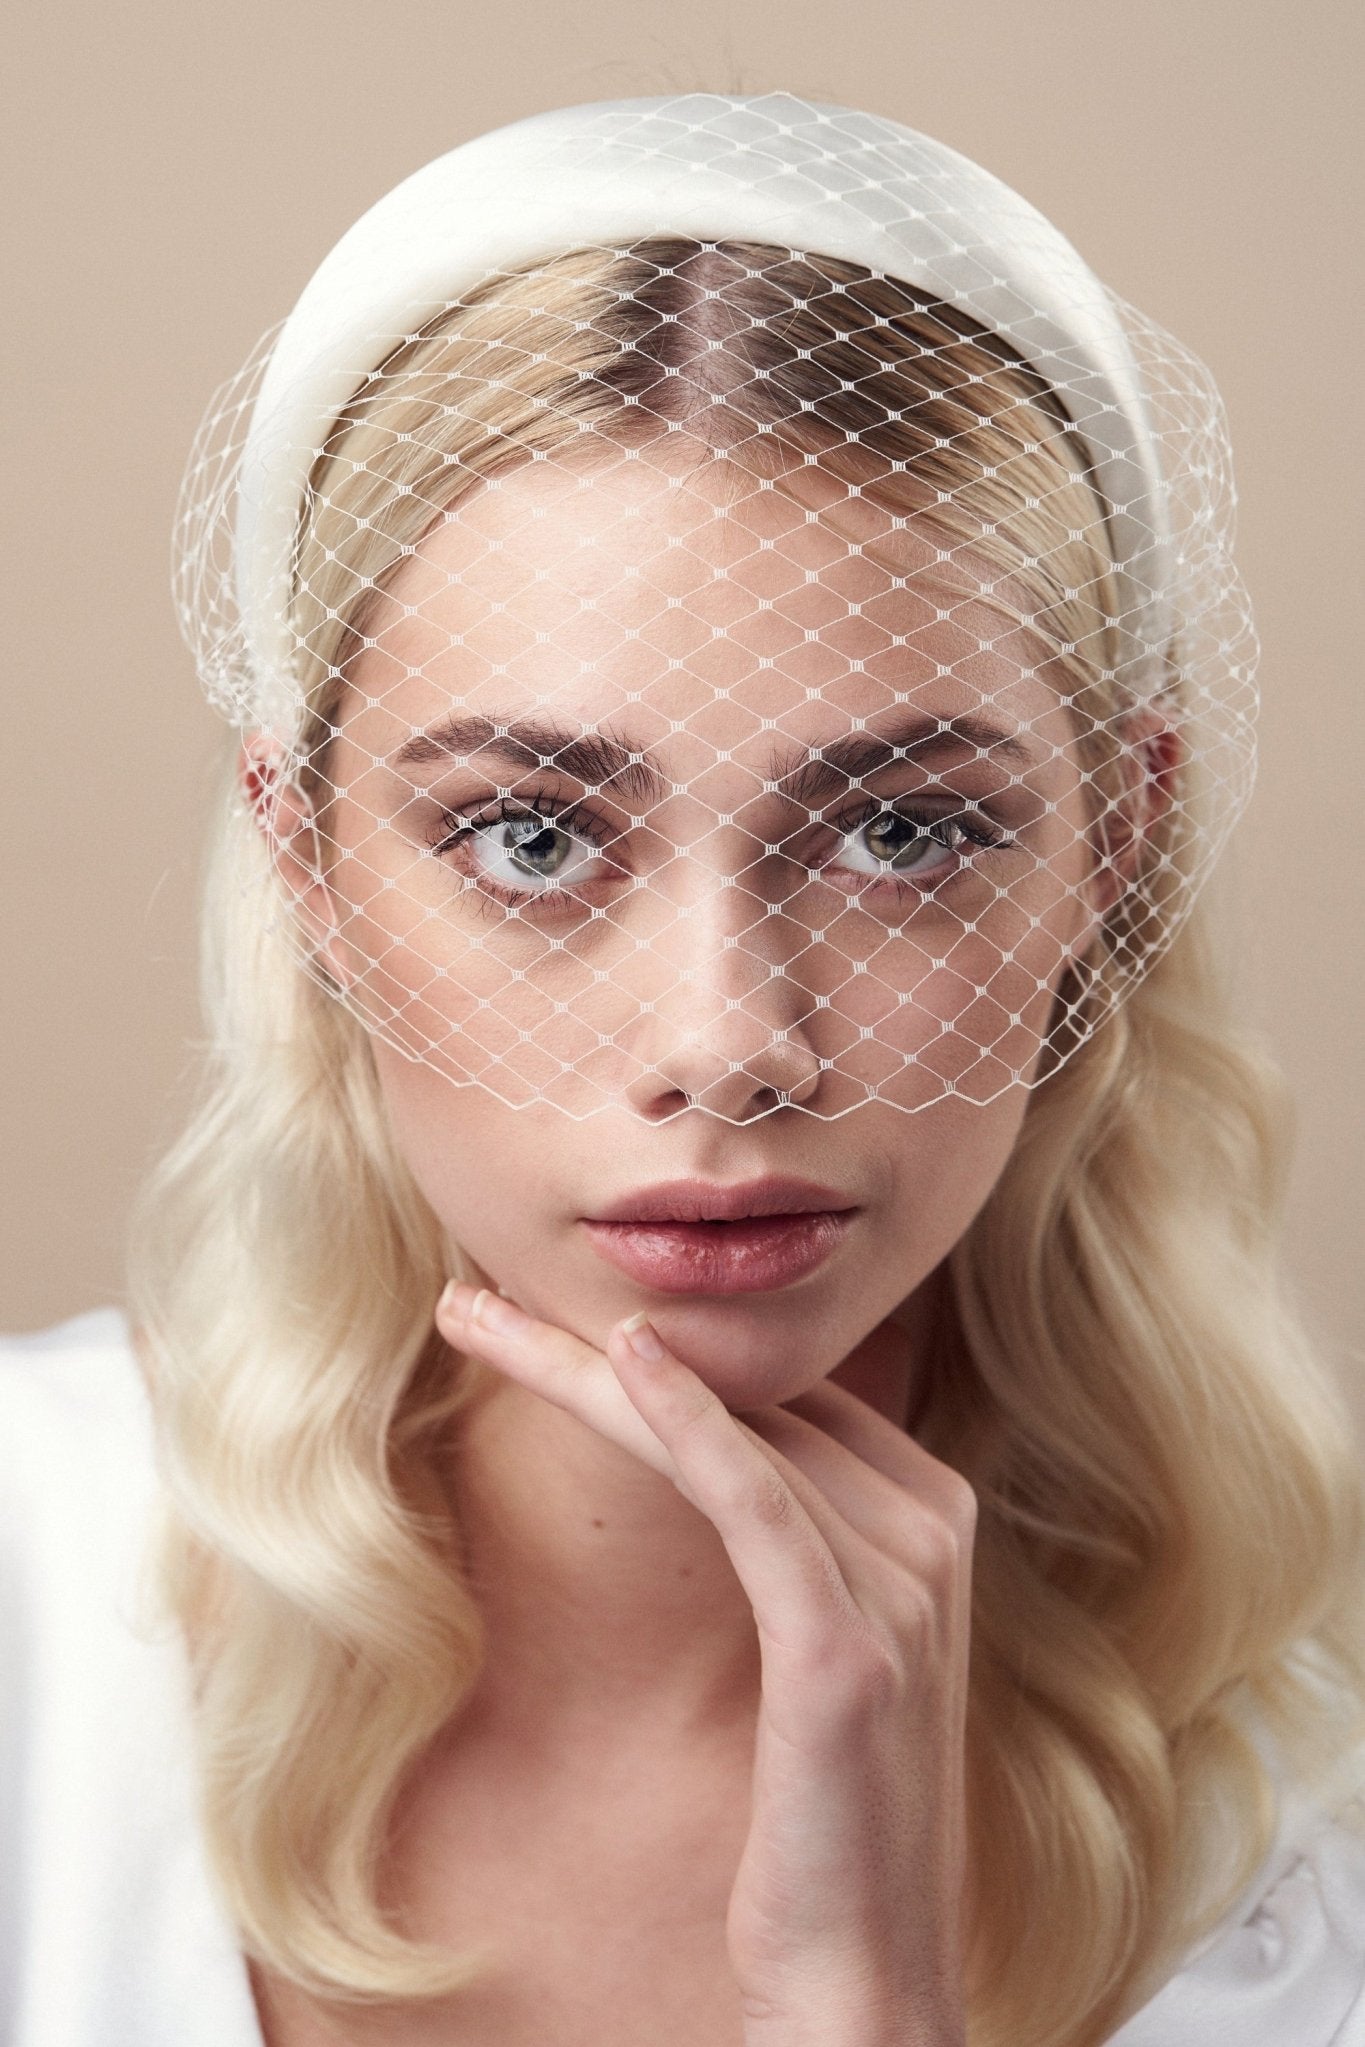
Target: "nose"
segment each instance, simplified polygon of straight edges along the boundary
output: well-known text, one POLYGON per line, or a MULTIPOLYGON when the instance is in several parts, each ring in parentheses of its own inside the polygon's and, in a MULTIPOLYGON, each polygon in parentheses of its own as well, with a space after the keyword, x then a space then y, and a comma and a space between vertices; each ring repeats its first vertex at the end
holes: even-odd
POLYGON ((810 934, 765 904, 755 889, 729 872, 718 872, 690 854, 674 861, 675 878, 668 891, 675 915, 650 948, 669 970, 669 985, 657 999, 644 1003, 634 1029, 617 1040, 640 1068, 625 1088, 625 1101, 645 1120, 662 1120, 689 1106, 701 1106, 733 1122, 747 1122, 786 1104, 807 1105, 820 1086, 822 1068, 809 1028, 815 997, 791 976, 791 952, 810 948, 810 934))

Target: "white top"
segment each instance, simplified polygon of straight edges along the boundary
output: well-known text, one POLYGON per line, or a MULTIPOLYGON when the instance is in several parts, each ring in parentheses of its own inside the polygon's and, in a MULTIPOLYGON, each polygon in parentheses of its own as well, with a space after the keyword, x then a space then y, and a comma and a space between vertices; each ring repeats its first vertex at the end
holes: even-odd
MULTIPOLYGON (((213 1885, 198 1833, 190 1765, 187 1658, 173 1633, 151 1641, 133 1630, 141 1555, 156 1483, 147 1397, 122 1311, 107 1307, 26 1336, 0 1338, 0 1644, 0 2041, 7 2047, 263 2047, 243 1958, 213 1885)), ((1156 1996, 1110 2040, 1119 2047, 1365 2047, 1365 1749, 1311 1802, 1287 1790, 1277 1840, 1242 1900, 1156 1996)))

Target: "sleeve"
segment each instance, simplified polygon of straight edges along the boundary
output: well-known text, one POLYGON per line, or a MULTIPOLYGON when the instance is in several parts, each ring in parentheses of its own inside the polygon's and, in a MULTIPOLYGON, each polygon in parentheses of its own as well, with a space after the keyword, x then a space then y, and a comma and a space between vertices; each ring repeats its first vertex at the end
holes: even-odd
POLYGON ((1111 2038, 1110 2047, 1365 2047, 1365 1791, 1359 1791, 1324 1818, 1236 1924, 1226 1929, 1111 2038))

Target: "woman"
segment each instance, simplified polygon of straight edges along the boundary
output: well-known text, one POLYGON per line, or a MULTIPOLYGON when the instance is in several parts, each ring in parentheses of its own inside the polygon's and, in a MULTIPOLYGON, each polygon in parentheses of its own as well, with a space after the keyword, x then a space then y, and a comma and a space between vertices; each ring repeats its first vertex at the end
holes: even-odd
MULTIPOLYGON (((1286 1154, 1279 1080, 1231 1021, 1199 887, 1250 786, 1251 636, 1227 541, 1218 403, 1197 363, 1107 295, 1054 230, 978 168, 890 121, 788 98, 695 97, 562 110, 479 139, 401 185, 337 245, 273 344, 253 399, 227 394, 190 469, 181 602, 211 695, 239 724, 208 898, 214 1081, 141 1205, 132 1253, 132 1322, 73 1323, 13 1351, 4 1380, 35 1502, 14 1541, 31 1614, 69 1613, 99 1594, 70 1517, 146 1538, 169 1621, 127 1684, 179 1760, 139 1836, 190 1871, 179 1960, 125 1969, 79 2037, 368 2042, 1044 2043, 1365 2040, 1365 1711, 1360 1483, 1339 1398, 1277 1294, 1272 1250, 1286 1154), (96 1501, 60 1438, 102 1360, 106 1425, 86 1428, 96 1501), (216 2017, 179 2008, 190 1910, 216 2017)), ((20 2039, 79 2002, 39 1883, 19 1921, 20 2039)), ((31 1782, 77 1807, 68 1749, 33 1715, 31 1782)))

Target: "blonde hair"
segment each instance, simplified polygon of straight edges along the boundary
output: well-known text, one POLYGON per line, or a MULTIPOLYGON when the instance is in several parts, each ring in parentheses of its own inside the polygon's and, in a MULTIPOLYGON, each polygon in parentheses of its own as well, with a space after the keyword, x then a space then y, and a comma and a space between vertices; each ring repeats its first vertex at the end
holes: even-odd
MULTIPOLYGON (((1246 1724, 1258 1715, 1305 1780, 1365 1729, 1365 1509, 1343 1397, 1298 1322, 1274 1263, 1292 1136, 1287 1091, 1265 1050, 1234 1022, 1203 898, 1171 935, 1110 916, 1095 949, 1147 946, 1151 963, 1117 1010, 1034 1089, 1011 1159, 951 1257, 916 1435, 978 1493, 967 1786, 976 1890, 967 1961, 973 2047, 1083 2047, 1106 2038, 1220 1917, 1265 1855, 1275 1823, 1274 1786, 1246 1724)), ((235 745, 207 876, 203 982, 212 1038, 201 1105, 141 1193, 130 1244, 130 1310, 145 1339, 164 1488, 155 1585, 191 1648, 204 1841, 246 1952, 310 1992, 358 2000, 431 1998, 477 1980, 481 1959, 407 1941, 382 1892, 385 1833, 406 1776, 473 1687, 484 1651, 483 1620, 461 1573, 457 1514, 442 1487, 452 1430, 485 1369, 445 1350, 430 1313, 448 1269, 444 1234, 390 1139, 367 1031, 259 911, 271 853, 237 792, 235 745)), ((318 459, 300 532, 297 631, 310 650, 302 751, 315 775, 371 590, 442 507, 534 448, 623 444, 685 417, 733 459, 757 463, 807 452, 898 511, 910 507, 1008 567, 1062 647, 1098 789, 1111 769, 1101 728, 1117 701, 1107 607, 1111 573, 1066 423, 1030 371, 973 324, 853 265, 732 242, 712 248, 666 238, 623 255, 583 250, 471 294, 366 381, 318 459)))

